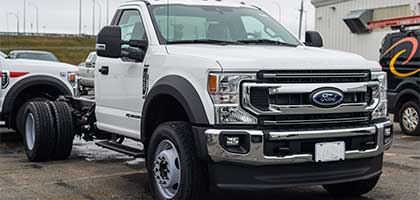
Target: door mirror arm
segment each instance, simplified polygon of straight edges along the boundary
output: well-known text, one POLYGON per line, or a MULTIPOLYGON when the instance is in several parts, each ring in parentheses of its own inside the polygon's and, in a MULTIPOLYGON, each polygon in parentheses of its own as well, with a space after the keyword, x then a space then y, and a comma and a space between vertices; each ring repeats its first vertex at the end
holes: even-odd
POLYGON ((122 45, 128 45, 128 47, 123 49, 121 54, 123 58, 128 58, 137 62, 142 62, 144 59, 148 44, 148 41, 146 40, 131 40, 129 41, 122 41, 122 45))
POLYGON ((145 52, 142 48, 129 46, 129 47, 124 49, 121 53, 122 58, 129 58, 130 60, 134 60, 136 62, 141 62, 143 61, 145 56, 145 52))

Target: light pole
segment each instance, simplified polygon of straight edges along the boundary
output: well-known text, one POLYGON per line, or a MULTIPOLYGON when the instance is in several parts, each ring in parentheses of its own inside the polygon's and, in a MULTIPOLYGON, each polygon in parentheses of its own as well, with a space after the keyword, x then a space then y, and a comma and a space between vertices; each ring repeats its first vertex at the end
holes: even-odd
POLYGON ((96 2, 99 10, 99 18, 98 23, 99 21, 99 26, 98 30, 100 30, 102 25, 102 7, 99 1, 96 2))
POLYGON ((79 35, 83 34, 82 33, 82 0, 79 0, 79 35))
POLYGON ((8 15, 11 15, 16 17, 17 23, 17 34, 19 34, 19 17, 18 13, 9 12, 8 15))
POLYGON ((26 0, 24 0, 24 6, 23 21, 23 33, 26 33, 26 4, 27 6, 26 0))
POLYGON ((84 34, 88 34, 87 31, 87 25, 84 25, 83 28, 84 29, 83 32, 84 34))
POLYGON ((6 13, 6 32, 9 32, 9 21, 8 17, 9 15, 10 14, 6 13))
POLYGON ((95 4, 96 6, 95 0, 92 0, 93 3, 92 10, 93 8, 92 13, 92 18, 93 16, 92 23, 92 36, 96 35, 95 34, 95 4))
POLYGON ((106 21, 106 25, 109 25, 110 21, 109 20, 109 9, 110 3, 109 5, 110 1, 108 0, 107 1, 107 5, 106 16, 107 14, 106 21))
POLYGON ((39 32, 39 10, 38 6, 34 3, 33 2, 29 2, 29 6, 31 6, 35 8, 36 10, 36 30, 38 34, 39 32))
POLYGON ((299 39, 303 38, 302 37, 302 25, 303 21, 304 5, 304 0, 301 1, 300 13, 299 28, 299 39))
POLYGON ((272 3, 278 7, 279 16, 278 20, 281 24, 282 15, 282 11, 281 6, 279 2, 273 1, 272 3))

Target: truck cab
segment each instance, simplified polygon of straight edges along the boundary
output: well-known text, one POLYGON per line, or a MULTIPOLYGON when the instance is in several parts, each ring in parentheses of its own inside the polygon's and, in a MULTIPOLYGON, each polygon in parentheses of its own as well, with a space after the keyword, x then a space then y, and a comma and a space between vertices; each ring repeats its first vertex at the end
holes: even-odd
POLYGON ((402 28, 400 31, 394 32, 387 35, 384 39, 381 51, 380 63, 384 70, 388 75, 388 89, 389 111, 394 114, 394 121, 399 122, 403 132, 409 135, 420 135, 420 70, 419 66, 420 60, 420 48, 419 50, 420 33, 420 29, 408 29, 402 28))
POLYGON ((230 3, 219 1, 148 1, 138 0, 124 3, 117 11, 111 25, 102 29, 98 35, 96 48, 98 56, 95 73, 95 99, 73 98, 64 98, 60 101, 30 104, 23 113, 34 118, 27 121, 28 131, 35 134, 35 141, 49 141, 47 137, 57 137, 61 144, 39 145, 30 145, 31 138, 26 139, 27 154, 30 161, 47 161, 66 156, 55 156, 65 151, 67 156, 71 150, 71 136, 79 135, 88 140, 96 140, 99 146, 137 157, 145 158, 151 186, 155 199, 203 199, 211 189, 232 190, 266 190, 290 187, 321 185, 332 194, 338 196, 359 196, 372 190, 381 176, 384 151, 392 145, 392 122, 388 119, 386 87, 387 77, 378 63, 368 61, 358 55, 321 48, 323 43, 319 33, 307 31, 305 42, 301 42, 274 19, 260 8, 244 3, 230 3), (123 138, 130 138, 143 144, 144 150, 125 145, 123 138), (56 119, 37 125, 36 121, 49 118, 56 119))

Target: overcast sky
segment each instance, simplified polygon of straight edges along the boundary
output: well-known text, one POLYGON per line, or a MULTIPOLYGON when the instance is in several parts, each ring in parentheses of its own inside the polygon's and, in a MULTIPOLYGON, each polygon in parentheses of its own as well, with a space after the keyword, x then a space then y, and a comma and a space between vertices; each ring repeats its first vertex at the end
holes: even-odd
MULTIPOLYGON (((74 34, 78 33, 79 11, 79 0, 26 0, 27 4, 26 21, 26 32, 36 32, 36 7, 38 7, 39 13, 39 31, 51 33, 67 33, 74 34)), ((298 30, 300 0, 225 0, 223 1, 239 2, 243 1, 254 4, 259 6, 276 18, 279 18, 279 5, 281 8, 281 21, 292 33, 297 34, 298 30)), ((23 10, 24 0, 0 0, 0 32, 7 31, 16 32, 17 26, 17 21, 14 14, 18 13, 20 24, 20 32, 23 32, 23 10)), ((92 16, 93 0, 82 0, 82 32, 88 34, 92 34, 92 16)), ((106 24, 106 10, 107 0, 96 0, 96 32, 99 28, 99 9, 101 6, 101 20, 102 26, 106 24)), ((305 0, 305 6, 307 17, 307 23, 303 22, 303 27, 309 29, 313 29, 314 25, 314 9, 309 0, 305 0)), ((111 19, 114 12, 118 7, 121 2, 125 2, 127 0, 109 0, 110 6, 109 19, 111 19)))

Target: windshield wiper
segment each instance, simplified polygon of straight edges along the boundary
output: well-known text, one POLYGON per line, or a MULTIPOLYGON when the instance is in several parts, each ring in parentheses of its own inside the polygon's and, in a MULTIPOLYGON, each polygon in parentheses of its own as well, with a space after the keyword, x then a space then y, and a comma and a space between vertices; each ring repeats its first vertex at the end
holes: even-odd
POLYGON ((275 40, 263 39, 252 39, 250 40, 239 40, 235 42, 237 42, 247 44, 260 44, 275 45, 288 46, 292 47, 296 47, 299 45, 291 44, 275 40))
POLYGON ((231 41, 217 40, 209 39, 199 39, 195 40, 184 40, 172 41, 168 41, 167 44, 200 44, 198 43, 205 44, 209 44, 226 45, 237 45, 241 43, 235 41, 231 41))

